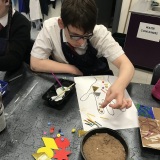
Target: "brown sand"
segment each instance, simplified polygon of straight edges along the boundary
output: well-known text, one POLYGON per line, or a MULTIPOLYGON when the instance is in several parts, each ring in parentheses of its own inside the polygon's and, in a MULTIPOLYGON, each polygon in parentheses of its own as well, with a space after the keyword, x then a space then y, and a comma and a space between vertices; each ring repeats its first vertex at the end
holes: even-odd
POLYGON ((125 155, 125 150, 122 144, 115 138, 106 133, 98 133, 94 135, 93 135, 89 138, 88 139, 85 143, 83 147, 83 151, 86 158, 86 160, 125 160, 126 154, 125 155))

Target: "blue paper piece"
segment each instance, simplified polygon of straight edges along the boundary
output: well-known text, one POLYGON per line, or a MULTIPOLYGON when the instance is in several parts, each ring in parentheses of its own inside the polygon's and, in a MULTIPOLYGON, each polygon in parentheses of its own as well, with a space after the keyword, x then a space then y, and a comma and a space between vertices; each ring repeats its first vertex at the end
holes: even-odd
POLYGON ((140 116, 148 118, 155 119, 155 118, 152 107, 140 105, 141 104, 137 104, 136 107, 138 111, 138 116, 140 116))

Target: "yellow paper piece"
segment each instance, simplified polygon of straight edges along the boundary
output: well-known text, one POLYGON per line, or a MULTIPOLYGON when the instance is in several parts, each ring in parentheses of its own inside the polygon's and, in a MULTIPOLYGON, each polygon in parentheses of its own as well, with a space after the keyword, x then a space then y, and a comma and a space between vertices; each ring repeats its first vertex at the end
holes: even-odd
POLYGON ((94 92, 100 87, 92 86, 94 92))
POLYGON ((37 153, 45 153, 49 158, 53 158, 54 154, 53 150, 47 147, 41 147, 43 148, 39 148, 37 151, 37 153))
POLYGON ((46 147, 53 149, 58 150, 58 147, 54 139, 53 138, 43 137, 42 138, 42 139, 46 147))
POLYGON ((34 160, 52 160, 45 154, 47 153, 42 152, 40 153, 35 153, 31 155, 36 159, 34 160))
POLYGON ((84 136, 87 132, 87 131, 82 130, 78 130, 78 136, 80 137, 84 136))

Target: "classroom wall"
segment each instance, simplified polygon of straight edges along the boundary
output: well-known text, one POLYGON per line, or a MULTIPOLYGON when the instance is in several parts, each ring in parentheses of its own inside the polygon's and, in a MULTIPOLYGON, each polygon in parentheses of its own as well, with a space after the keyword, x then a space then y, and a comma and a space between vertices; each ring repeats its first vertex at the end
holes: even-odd
POLYGON ((129 10, 139 1, 137 0, 123 0, 122 6, 121 9, 120 19, 119 20, 118 33, 127 33, 130 16, 130 14, 129 10))
POLYGON ((121 11, 119 23, 118 30, 119 33, 124 33, 126 34, 127 32, 130 18, 131 11, 130 13, 129 11, 136 7, 136 5, 140 5, 137 7, 141 10, 140 12, 146 11, 149 6, 147 5, 150 5, 152 1, 160 3, 160 0, 123 0, 122 7, 121 6, 121 11))

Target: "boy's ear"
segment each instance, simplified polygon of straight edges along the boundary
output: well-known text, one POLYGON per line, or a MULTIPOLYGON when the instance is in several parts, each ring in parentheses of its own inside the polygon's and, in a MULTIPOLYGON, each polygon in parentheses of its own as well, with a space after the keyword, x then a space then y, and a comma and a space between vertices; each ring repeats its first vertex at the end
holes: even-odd
POLYGON ((61 29, 64 29, 64 25, 62 19, 60 18, 58 18, 58 24, 61 29))
POLYGON ((5 0, 5 4, 7 7, 10 3, 10 0, 5 0))

